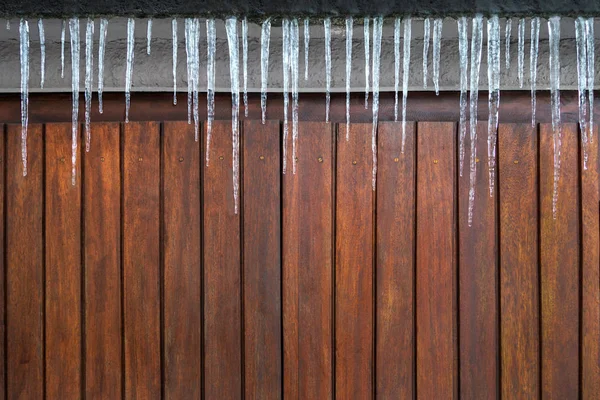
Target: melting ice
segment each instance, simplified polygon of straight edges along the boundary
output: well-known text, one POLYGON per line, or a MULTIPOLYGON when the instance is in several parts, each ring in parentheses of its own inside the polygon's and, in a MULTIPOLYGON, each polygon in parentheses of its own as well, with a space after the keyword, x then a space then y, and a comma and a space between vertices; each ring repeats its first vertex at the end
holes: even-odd
POLYGON ((537 67, 539 47, 540 18, 535 17, 531 19, 531 29, 530 52, 530 80, 531 102, 531 123, 532 127, 535 126, 536 116, 536 103, 537 67))
POLYGON ((125 91, 126 106, 126 110, 125 123, 129 122, 130 96, 132 81, 133 72, 134 52, 135 39, 134 35, 135 21, 133 18, 128 18, 127 27, 127 49, 126 68, 125 91))
POLYGON ((151 47, 152 29, 152 25, 153 21, 151 18, 147 20, 147 55, 150 55, 151 53, 151 47))
POLYGON ((496 143, 498 124, 498 113, 500 97, 500 29, 498 16, 493 16, 487 20, 487 53, 488 75, 488 108, 489 112, 488 123, 488 135, 487 139, 488 153, 489 177, 489 190, 490 196, 493 196, 495 181, 496 157, 496 143))
POLYGON ((372 155, 373 159, 372 174, 372 185, 374 191, 376 188, 377 162, 377 132, 378 122, 379 100, 379 88, 380 68, 381 48, 383 17, 378 17, 373 19, 373 85, 373 104, 372 108, 373 112, 372 133, 372 155))
POLYGON ((212 123, 214 119, 215 95, 215 63, 216 41, 216 36, 215 19, 209 19, 206 21, 207 37, 207 131, 206 154, 206 165, 209 166, 210 156, 210 146, 212 135, 212 123))
POLYGON ((423 49, 423 88, 426 89, 428 84, 428 55, 429 51, 431 30, 430 25, 430 18, 425 18, 424 21, 423 49))
POLYGON ((518 57, 517 61, 518 65, 518 73, 519 87, 521 88, 523 87, 524 73, 524 47, 525 25, 525 18, 520 18, 518 24, 518 57))
POLYGON ((226 29, 229 48, 230 68, 231 91, 232 99, 232 155, 233 177, 234 213, 237 214, 239 205, 239 124, 238 120, 239 114, 239 49, 237 29, 237 18, 231 17, 226 20, 226 29))
POLYGON ((400 52, 400 45, 401 19, 396 17, 394 25, 394 53, 395 57, 394 70, 394 95, 395 99, 394 108, 394 121, 398 121, 398 97, 400 74, 400 65, 401 61, 400 52))
POLYGON ((560 17, 555 16, 548 19, 549 43, 550 51, 549 56, 550 78, 551 103, 552 125, 553 130, 554 170, 553 203, 553 217, 556 218, 558 197, 558 188, 560 173, 560 162, 562 142, 560 107, 560 59, 559 55, 560 35, 560 17))
POLYGON ((91 105, 93 85, 93 51, 94 21, 92 18, 87 18, 86 32, 85 73, 85 128, 86 150, 88 153, 90 149, 91 139, 90 121, 91 117, 91 105))
POLYGON ((332 65, 331 56, 331 22, 330 18, 326 18, 324 21, 325 48, 325 57, 326 89, 326 122, 329 122, 330 104, 331 80, 331 69, 332 65))
POLYGON ((369 18, 364 18, 364 31, 363 29, 364 34, 363 41, 364 41, 365 71, 365 109, 367 109, 368 105, 370 77, 370 29, 369 24, 370 22, 369 18))
POLYGON ((479 83, 479 77, 481 62, 483 27, 483 18, 480 13, 473 18, 472 23, 470 66, 469 95, 470 107, 470 161, 468 219, 468 225, 472 226, 474 202, 475 198, 476 165, 477 151, 477 110, 479 83))
POLYGON ((346 67, 345 71, 346 97, 346 141, 350 140, 349 139, 350 127, 350 93, 351 87, 352 53, 353 31, 353 18, 349 16, 346 20, 346 67))
POLYGON ((176 69, 177 65, 178 47, 178 30, 177 19, 173 18, 172 21, 172 64, 173 86, 173 104, 176 105, 177 103, 177 76, 176 69))
POLYGON ((29 39, 29 26, 27 20, 21 19, 19 28, 20 40, 20 57, 21 79, 21 146, 23 169, 23 176, 27 176, 27 144, 28 122, 29 90, 29 48, 30 44, 29 39))
POLYGON ((297 153, 298 131, 298 94, 299 68, 299 28, 297 19, 292 19, 290 27, 290 38, 289 42, 290 48, 289 53, 292 87, 292 153, 293 173, 296 174, 297 164, 297 153))
POLYGON ((439 95, 439 77, 440 61, 441 39, 443 23, 443 18, 437 18, 434 20, 433 33, 433 78, 436 95, 439 95))
POLYGON ((245 117, 248 117, 248 80, 248 35, 247 18, 243 18, 241 26, 242 42, 243 55, 242 53, 243 71, 243 93, 244 111, 245 117))
MULTIPOLYGON (((269 17, 267 20, 263 21, 261 31, 261 105, 262 123, 266 123, 266 113, 267 93, 268 81, 269 59, 270 36, 271 32, 271 21, 269 17)), ((305 79, 307 79, 307 65, 305 65, 305 79)), ((306 39, 307 31, 306 24, 307 20, 305 20, 305 37, 306 39)), ((305 42, 305 56, 308 52, 306 41, 305 42)), ((305 58, 305 63, 307 62, 305 58)))
POLYGON ((406 17, 404 21, 403 61, 403 77, 402 100, 402 141, 401 152, 404 153, 406 138, 406 106, 408 90, 409 78, 410 57, 411 41, 411 25, 412 21, 410 17, 406 17))
POLYGON ((98 90, 99 112, 103 114, 103 101, 102 94, 103 96, 104 78, 104 65, 105 51, 108 21, 107 19, 100 19, 99 45, 98 70, 98 90))
POLYGON ((468 65, 469 61, 468 48, 468 39, 467 34, 468 22, 466 17, 460 17, 457 21, 458 26, 459 46, 460 90, 460 96, 459 105, 460 109, 459 114, 459 173, 462 178, 463 174, 463 170, 465 149, 464 149, 466 134, 466 130, 467 126, 466 122, 467 100, 468 74, 468 65))
POLYGON ((71 18, 69 21, 69 25, 71 49, 72 77, 72 161, 72 185, 75 186, 76 182, 76 167, 78 143, 78 119, 79 97, 80 80, 79 78, 80 70, 79 66, 80 60, 80 30, 78 18, 71 18))
POLYGON ((44 24, 42 19, 38 19, 38 27, 40 46, 40 60, 41 64, 40 69, 41 67, 40 87, 42 88, 44 87, 45 75, 46 47, 45 44, 45 37, 44 24))

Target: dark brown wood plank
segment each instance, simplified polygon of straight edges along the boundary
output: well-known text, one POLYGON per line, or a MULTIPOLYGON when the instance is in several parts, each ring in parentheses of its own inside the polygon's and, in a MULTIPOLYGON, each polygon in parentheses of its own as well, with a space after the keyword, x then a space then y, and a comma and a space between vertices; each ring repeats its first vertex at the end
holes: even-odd
POLYGON ((232 166, 231 123, 227 121, 214 121, 213 126, 209 167, 203 162, 203 179, 204 229, 203 233, 204 257, 204 340, 205 358, 204 363, 205 399, 240 399, 242 395, 242 378, 241 283, 240 228, 240 215, 234 213, 232 166))
POLYGON ((345 140, 345 125, 341 124, 338 131, 337 148, 336 205, 336 242, 335 291, 336 379, 336 397, 368 399, 373 396, 373 355, 374 351, 373 284, 373 250, 374 226, 373 216, 374 194, 372 180, 371 124, 351 124, 349 141, 345 140))
POLYGON ((85 345, 85 389, 86 399, 120 398, 122 393, 122 334, 121 283, 121 211, 120 126, 116 123, 95 123, 91 125, 93 143, 88 153, 84 153, 84 235, 85 345))
POLYGON ((459 178, 459 251, 460 275, 459 290, 461 399, 496 399, 498 394, 497 380, 498 376, 498 312, 497 274, 496 201, 498 192, 495 178, 493 196, 490 195, 488 146, 487 145, 487 122, 479 122, 477 126, 477 153, 476 162, 477 168, 473 208, 472 225, 469 227, 468 218, 470 182, 470 139, 465 140, 465 154, 462 177, 459 178))
POLYGON ((376 244, 377 251, 376 346, 376 391, 378 399, 401 398, 412 399, 415 393, 414 348, 415 342, 414 319, 415 213, 415 123, 407 123, 405 149, 402 155, 402 126, 398 123, 381 123, 379 127, 378 150, 377 219, 376 244))
POLYGON ((440 398, 449 399, 458 397, 457 332, 457 281, 456 210, 456 127, 454 123, 425 123, 418 123, 417 170, 417 264, 416 268, 417 370, 417 396, 421 399, 429 399, 440 398))
POLYGON ((21 126, 10 125, 7 130, 6 155, 6 210, 10 210, 6 216, 6 261, 7 365, 7 397, 11 399, 16 398, 42 398, 44 390, 43 371, 44 344, 43 331, 43 256, 43 208, 44 204, 43 177, 44 148, 43 139, 43 129, 41 125, 29 125, 27 143, 28 156, 28 175, 23 177, 23 166, 21 160, 21 126))
POLYGON ((587 170, 582 169, 582 256, 582 344, 581 354, 582 358, 582 399, 587 400, 594 400, 600 392, 600 236, 600 220, 599 209, 600 205, 598 151, 599 132, 597 126, 594 128, 593 141, 588 144, 588 153, 587 170))
POLYGON ((498 141, 498 178, 500 202, 500 243, 501 253, 500 262, 501 336, 500 340, 501 356, 501 380, 502 398, 539 398, 540 393, 539 382, 540 373, 539 358, 539 283, 538 242, 538 140, 537 129, 529 124, 501 124, 499 128, 498 141))
MULTIPOLYGON (((300 124, 297 150, 298 166, 296 174, 287 173, 283 177, 283 245, 284 363, 284 398, 299 399, 331 399, 333 395, 333 211, 333 133, 331 124, 305 122, 300 124)), ((292 152, 288 151, 288 165, 292 165, 292 152)))
POLYGON ((576 124, 562 124, 562 137, 561 164, 556 211, 553 215, 553 131, 551 125, 543 123, 540 127, 540 192, 541 214, 541 263, 542 363, 541 367, 542 379, 542 398, 571 399, 579 397, 579 292, 580 272, 579 268, 580 252, 580 214, 578 133, 576 124))
POLYGON ((72 185, 71 140, 71 124, 47 124, 45 133, 46 143, 45 163, 46 187, 46 219, 45 226, 46 248, 46 279, 45 284, 46 300, 46 394, 47 398, 79 399, 81 395, 81 229, 81 157, 78 153, 76 184, 72 185))
POLYGON ((244 125, 243 156, 243 231, 244 299, 245 399, 279 399, 282 395, 282 345, 281 268, 281 241, 280 228, 281 224, 280 197, 280 149, 279 122, 269 121, 263 125, 260 121, 246 121, 244 125))
POLYGON ((200 182, 200 143, 194 141, 194 127, 184 122, 167 122, 164 126, 163 152, 164 172, 164 298, 164 396, 168 399, 194 398, 198 400, 201 396, 201 328, 202 324, 201 295, 201 235, 200 182))
POLYGON ((5 312, 6 308, 5 285, 5 281, 6 273, 4 261, 5 247, 4 249, 5 227, 4 200, 6 187, 4 181, 6 160, 5 145, 6 137, 4 124, 0 124, 0 213, 0 400, 4 400, 6 395, 6 368, 5 337, 6 329, 5 312))
POLYGON ((125 399, 160 398, 161 390, 160 331, 160 229, 159 225, 160 197, 159 189, 160 163, 160 137, 159 124, 154 122, 126 124, 124 129, 123 152, 123 273, 125 356, 125 399))

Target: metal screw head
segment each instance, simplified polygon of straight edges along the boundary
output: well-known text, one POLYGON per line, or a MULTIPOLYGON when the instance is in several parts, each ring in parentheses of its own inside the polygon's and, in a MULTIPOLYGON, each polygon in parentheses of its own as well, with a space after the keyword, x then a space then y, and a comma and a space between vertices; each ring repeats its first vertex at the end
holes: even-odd
POLYGON ((399 158, 397 156, 395 159, 394 157, 394 162, 397 162, 395 163, 399 162, 399 158))
POLYGON ((63 157, 61 157, 60 160, 61 163, 64 163, 65 162, 65 158, 63 157))
POLYGON ((434 164, 438 164, 439 161, 438 160, 434 160, 433 162, 434 164))
POLYGON ((264 155, 261 155, 259 158, 261 161, 265 159, 264 155))
POLYGON ((183 156, 182 158, 181 156, 179 159, 179 162, 183 162, 184 160, 183 156))
POLYGON ((144 160, 142 159, 144 158, 140 157, 138 158, 138 162, 140 162, 144 160))
POLYGON ((478 158, 476 158, 476 163, 479 163, 480 161, 480 159, 478 158))
POLYGON ((514 160, 514 164, 518 164, 520 162, 518 160, 514 160))
POLYGON ((323 162, 323 158, 322 157, 318 157, 318 162, 321 163, 323 162))
POLYGON ((357 161, 355 160, 353 160, 352 163, 353 165, 357 165, 357 161))
POLYGON ((102 157, 100 158, 101 162, 104 162, 106 160, 104 159, 106 158, 102 157))
POLYGON ((223 160, 225 158, 223 156, 219 156, 219 160, 223 160))

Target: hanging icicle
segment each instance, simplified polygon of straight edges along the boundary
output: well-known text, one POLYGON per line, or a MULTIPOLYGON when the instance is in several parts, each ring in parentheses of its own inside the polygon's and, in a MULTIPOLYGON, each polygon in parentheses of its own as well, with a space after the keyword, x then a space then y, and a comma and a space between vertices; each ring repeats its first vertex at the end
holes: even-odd
POLYGON ((525 25, 525 18, 520 18, 518 24, 518 60, 517 58, 518 66, 518 73, 519 87, 523 89, 524 79, 524 47, 525 25))
POLYGON ((45 76, 45 69, 46 53, 45 38, 45 34, 43 21, 40 17, 38 20, 38 26, 40 46, 41 74, 40 88, 44 88, 45 76))
POLYGON ((538 16, 531 19, 531 29, 530 52, 530 79, 531 101, 531 113, 532 117, 531 122, 531 127, 535 126, 536 118, 536 112, 537 104, 536 106, 537 76, 537 67, 539 48, 539 42, 540 20, 538 16))
POLYGON ((206 165, 209 166, 210 156, 210 147, 212 135, 212 124, 214 120, 215 98, 215 64, 216 42, 216 35, 215 20, 211 18, 206 20, 207 38, 207 117, 207 128, 206 151, 206 165))
POLYGON ((29 38, 29 25, 27 20, 21 18, 19 27, 20 41, 20 58, 21 80, 21 153, 23 168, 23 176, 27 176, 27 145, 28 123, 29 89, 29 49, 30 45, 29 38))
POLYGON ((193 62, 194 50, 193 46, 194 34, 193 29, 194 27, 192 18, 185 18, 185 35, 186 55, 187 77, 187 121, 190 125, 192 121, 192 107, 193 99, 192 95, 193 89, 193 62))
POLYGON ((289 95, 290 56, 290 23, 289 19, 285 18, 282 21, 282 56, 283 78, 283 97, 284 107, 283 130, 283 174, 286 174, 287 170, 287 147, 289 130, 288 121, 289 95))
POLYGON ((345 71, 346 75, 345 77, 346 89, 346 141, 350 140, 349 139, 350 129, 350 101, 351 81, 352 59, 353 25, 353 17, 346 17, 346 67, 345 71))
POLYGON ((98 91, 99 111, 102 115, 103 111, 103 99, 104 77, 104 65, 105 51, 108 21, 107 19, 100 19, 99 45, 98 68, 98 91))
POLYGON ((498 16, 491 16, 487 22, 487 53, 488 75, 488 135, 487 139, 488 153, 489 179, 489 189, 490 197, 493 196, 495 184, 496 166, 496 143, 498 124, 498 114, 500 98, 500 28, 498 16))
POLYGON ((505 64, 507 71, 510 67, 510 44, 512 32, 512 21, 511 17, 506 19, 505 30, 505 64))
POLYGON ((153 22, 152 18, 149 18, 147 21, 147 55, 150 55, 151 53, 151 48, 152 30, 152 26, 153 22))
POLYGON ((424 21, 423 49, 423 88, 426 89, 428 85, 428 57, 430 42, 431 38, 430 18, 425 18, 424 21))
POLYGON ((78 145, 78 119, 79 99, 80 77, 80 69, 79 65, 80 61, 80 35, 79 18, 71 18, 69 21, 69 26, 71 50, 72 80, 72 160, 72 185, 75 186, 76 182, 76 168, 78 145))
POLYGON ((243 51, 242 55, 243 65, 243 91, 244 113, 245 117, 248 117, 248 61, 248 33, 247 18, 243 18, 241 26, 242 42, 242 47, 243 51))
POLYGON ((436 95, 439 95, 439 81, 440 59, 441 41, 443 22, 443 18, 434 18, 433 35, 433 78, 436 95))
POLYGON ((395 100, 394 105, 394 121, 398 121, 398 106, 399 102, 398 96, 400 76, 400 66, 401 60, 400 51, 401 29, 401 18, 396 18, 394 22, 394 96, 395 100))
POLYGON ((471 67, 470 74, 469 92, 470 100, 470 145, 471 149, 470 160, 470 174, 469 193, 468 216, 468 226, 472 226, 475 195, 476 165, 477 151, 477 112, 479 84, 479 78, 481 62, 483 27, 483 15, 477 14, 472 21, 471 50, 470 63, 471 67))
POLYGON ((331 78, 331 70, 332 66, 331 55, 331 22, 330 18, 326 18, 324 21, 325 50, 326 86, 326 122, 329 122, 330 106, 331 78))
POLYGON ((65 56, 65 46, 66 26, 66 21, 62 19, 61 28, 61 78, 64 78, 64 70, 65 62, 64 64, 65 56))
POLYGON ((466 121, 467 107, 468 70, 469 57, 468 50, 468 38, 467 34, 468 22, 466 17, 460 17, 457 21, 458 26, 459 46, 460 79, 460 96, 459 105, 460 109, 459 124, 459 173, 461 178, 463 175, 466 131, 467 127, 466 121))
MULTIPOLYGON (((308 79, 309 53, 310 31, 310 23, 309 18, 305 18, 304 21, 304 27, 303 31, 304 35, 304 78, 306 82, 308 79)), ((270 29, 270 24, 269 26, 269 31, 270 29)))
POLYGON ((363 39, 364 43, 365 67, 365 109, 368 109, 368 102, 370 87, 369 88, 370 80, 370 26, 369 28, 370 18, 364 18, 364 31, 363 29, 364 35, 363 39))
POLYGON ((585 20, 582 16, 575 19, 575 29, 576 39, 578 86, 578 106, 579 122, 582 140, 584 155, 584 169, 587 169, 587 146, 588 142, 587 131, 587 80, 587 36, 585 20))
POLYGON ((178 50, 178 30, 177 19, 173 18, 172 21, 172 65, 173 87, 173 104, 176 105, 177 103, 177 71, 176 73, 178 50))
POLYGON ((200 34, 199 19, 194 17, 193 22, 193 40, 192 44, 193 48, 192 69, 192 80, 193 84, 192 88, 193 96, 193 108, 194 130, 194 138, 197 143, 199 139, 199 100, 199 38, 200 34))
POLYGON ((380 68, 382 31, 383 19, 381 16, 373 19, 373 81, 372 85, 373 89, 373 101, 372 144, 372 155, 373 159, 372 174, 372 187, 374 191, 376 188, 377 164, 377 136, 378 122, 379 100, 379 88, 380 68))
POLYGON ((298 99, 299 95, 298 92, 299 70, 299 27, 297 18, 291 21, 290 32, 290 63, 292 87, 292 154, 293 172, 295 175, 297 168, 297 159, 298 126, 299 108, 298 99))
POLYGON ((551 103, 552 124, 553 132, 554 164, 553 210, 553 218, 556 220, 558 199, 558 188, 560 173, 560 163, 562 140, 560 106, 560 58, 559 54, 560 36, 560 17, 554 16, 548 20, 549 42, 549 46, 550 50, 549 55, 550 79, 551 103))
POLYGON ((586 61, 587 69, 587 87, 589 111, 589 120, 588 127, 589 131, 588 136, 589 141, 593 144, 594 136, 594 89, 595 67, 595 47, 594 24, 594 18, 587 18, 585 21, 586 39, 587 37, 586 45, 587 63, 586 61))
MULTIPOLYGON (((267 93, 268 83, 269 61, 270 33, 271 35, 271 21, 269 17, 267 20, 263 21, 261 29, 261 107, 262 123, 265 124, 266 120, 266 111, 267 93)), ((305 54, 307 54, 306 41, 305 43, 305 54)), ((305 26, 305 36, 306 34, 306 24, 305 26)), ((306 71, 307 65, 305 65, 305 73, 306 71)), ((304 79, 308 79, 306 75, 304 79)))
POLYGON ((11 25, 10 20, 7 19, 6 22, 6 29, 9 30, 11 29, 11 25))
POLYGON ((236 215, 238 212, 239 198, 239 125, 238 119, 239 115, 239 49, 237 27, 237 17, 229 17, 226 21, 226 29, 229 48, 230 66, 231 93, 232 97, 232 154, 233 176, 234 212, 236 215))
POLYGON ((403 155, 404 153, 406 138, 406 107, 408 91, 410 61, 411 39, 411 30, 412 21, 410 17, 406 17, 404 20, 404 30, 403 34, 404 38, 403 45, 403 77, 402 100, 402 142, 401 151, 403 155))
POLYGON ((132 95, 130 94, 132 85, 133 65, 134 61, 134 52, 135 38, 134 34, 135 24, 135 20, 132 18, 128 18, 127 27, 127 47, 126 70, 125 89, 126 111, 125 122, 128 123, 129 121, 130 97, 132 95))
POLYGON ((86 152, 90 152, 91 136, 90 122, 91 118, 91 107, 93 84, 93 41, 95 25, 93 19, 89 18, 87 20, 86 31, 85 76, 85 136, 86 152))

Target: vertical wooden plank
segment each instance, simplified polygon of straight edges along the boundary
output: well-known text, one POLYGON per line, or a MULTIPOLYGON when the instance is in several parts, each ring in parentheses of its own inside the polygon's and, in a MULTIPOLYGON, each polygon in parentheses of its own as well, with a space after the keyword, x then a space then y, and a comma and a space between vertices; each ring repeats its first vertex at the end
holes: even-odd
POLYGON ((160 164, 160 139, 159 124, 152 122, 126 124, 124 129, 123 150, 123 287, 125 350, 125 398, 130 399, 160 397, 161 391, 160 328, 160 231, 159 222, 160 200, 159 188, 160 164))
POLYGON ((6 136, 4 124, 0 124, 0 212, 0 400, 4 400, 6 395, 6 383, 5 376, 6 372, 5 335, 6 329, 5 312, 6 308, 5 287, 5 279, 6 273, 4 262, 4 258, 5 250, 4 245, 5 231, 4 233, 5 226, 4 203, 6 187, 5 184, 5 172, 6 159, 5 146, 6 136))
POLYGON ((500 342, 501 354, 501 380, 502 398, 539 398, 540 393, 539 382, 540 373, 539 358, 539 306, 538 243, 538 146, 537 129, 527 124, 501 124, 499 128, 498 141, 498 173, 500 204, 500 246, 501 250, 500 265, 501 334, 500 342))
POLYGON ((498 325, 496 213, 496 198, 498 191, 496 185, 490 197, 489 170, 489 163, 487 147, 487 122, 479 122, 477 126, 477 169, 472 226, 468 226, 468 218, 470 179, 469 175, 470 153, 470 139, 466 141, 463 175, 459 180, 459 249, 460 279, 459 288, 461 399, 495 399, 498 395, 497 379, 498 375, 498 325))
POLYGON ((588 153, 587 170, 582 170, 582 295, 582 383, 582 399, 587 400, 594 400, 600 392, 600 237, 600 223, 599 206, 600 206, 598 152, 598 136, 599 132, 597 126, 594 129, 594 140, 588 144, 588 153))
MULTIPOLYGON (((347 142, 344 137, 338 138, 336 192, 336 293, 335 329, 336 341, 336 397, 370 399, 373 393, 373 314, 373 213, 374 193, 372 186, 371 124, 352 124, 350 130, 350 138, 347 142)), ((338 135, 345 135, 345 125, 340 123, 338 135)))
POLYGON ((427 123, 418 123, 417 172, 417 260, 416 273, 417 329, 417 394, 419 399, 429 399, 440 398, 449 399, 458 397, 457 364, 457 315, 456 281, 457 277, 456 232, 456 153, 455 149, 456 135, 455 123, 427 123))
POLYGON ((119 123, 95 123, 91 125, 93 142, 89 152, 84 154, 84 233, 85 347, 85 389, 86 399, 120 398, 122 393, 122 336, 121 281, 121 211, 120 128, 119 123))
POLYGON ((21 160, 21 127, 17 125, 10 125, 7 130, 7 162, 6 209, 11 211, 6 215, 6 258, 7 336, 7 398, 42 398, 44 390, 43 373, 43 354, 44 350, 43 327, 43 188, 43 166, 44 156, 43 129, 41 125, 30 125, 27 138, 28 158, 28 175, 23 177, 23 166, 21 160))
MULTIPOLYGON (((304 122, 299 125, 298 153, 298 168, 296 174, 288 173, 283 176, 283 258, 284 388, 284 399, 331 399, 333 395, 333 335, 332 331, 333 319, 333 172, 334 165, 332 124, 304 122)), ((288 165, 292 165, 292 151, 288 155, 288 165)))
POLYGON ((377 218, 376 246, 377 250, 376 361, 376 392, 378 399, 396 398, 409 399, 413 398, 415 377, 414 364, 414 328, 415 204, 415 123, 407 124, 405 150, 402 155, 402 129, 399 123, 384 122, 379 125, 378 154, 377 218))
POLYGON ((578 133, 576 124, 562 124, 561 170, 558 190, 559 196, 555 214, 553 214, 553 132, 550 124, 542 124, 540 130, 540 180, 541 214, 541 289, 542 311, 542 398, 567 399, 579 397, 579 291, 580 272, 579 267, 580 249, 579 170, 578 133))
POLYGON ((79 155, 77 161, 77 177, 76 184, 72 186, 71 141, 71 124, 47 124, 45 133, 46 143, 45 165, 46 183, 46 221, 45 226, 46 248, 46 331, 46 394, 47 398, 77 399, 81 398, 81 235, 81 164, 79 155))
POLYGON ((281 383, 282 379, 281 274, 281 243, 280 226, 281 222, 280 201, 280 146, 279 123, 271 121, 263 125, 260 121, 245 121, 244 126, 243 155, 243 231, 244 299, 245 399, 279 399, 282 395, 281 383))
POLYGON ((204 229, 203 233, 204 255, 204 340, 205 358, 204 363, 205 399, 239 399, 242 395, 242 353, 240 263, 240 216, 234 212, 232 181, 232 160, 231 123, 227 121, 215 121, 213 125, 209 167, 203 162, 203 185, 204 229))
POLYGON ((164 126, 163 151, 164 169, 164 322, 164 370, 165 381, 164 394, 167 399, 193 398, 198 400, 201 396, 201 311, 201 280, 200 157, 199 142, 195 142, 193 125, 189 125, 185 122, 167 122, 164 126))

